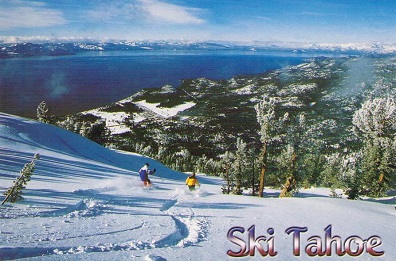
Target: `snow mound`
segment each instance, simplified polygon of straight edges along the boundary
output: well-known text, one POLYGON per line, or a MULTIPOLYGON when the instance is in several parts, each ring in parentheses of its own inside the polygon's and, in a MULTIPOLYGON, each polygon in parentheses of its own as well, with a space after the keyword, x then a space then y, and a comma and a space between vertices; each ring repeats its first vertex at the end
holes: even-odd
POLYGON ((87 199, 89 200, 82 200, 77 203, 77 204, 64 208, 52 211, 45 212, 41 212, 38 216, 44 217, 48 217, 63 216, 69 218, 91 217, 100 215, 103 211, 105 209, 109 207, 107 206, 106 206, 93 200, 87 199))
POLYGON ((149 163, 157 169, 157 173, 161 174, 161 178, 169 178, 181 180, 186 177, 182 174, 171 170, 153 159, 132 153, 121 152, 110 150, 79 135, 51 125, 7 114, 0 113, 0 152, 2 155, 0 163, 13 166, 4 173, 18 173, 20 169, 18 165, 25 164, 36 153, 41 154, 41 159, 37 164, 45 165, 44 171, 37 173, 49 177, 61 175, 65 177, 74 176, 74 178, 95 176, 100 180, 106 178, 111 178, 122 174, 130 176, 137 175, 137 171, 146 163, 149 163))
POLYGON ((144 260, 147 261, 165 261, 168 260, 160 256, 152 255, 148 255, 146 256, 145 256, 144 260))

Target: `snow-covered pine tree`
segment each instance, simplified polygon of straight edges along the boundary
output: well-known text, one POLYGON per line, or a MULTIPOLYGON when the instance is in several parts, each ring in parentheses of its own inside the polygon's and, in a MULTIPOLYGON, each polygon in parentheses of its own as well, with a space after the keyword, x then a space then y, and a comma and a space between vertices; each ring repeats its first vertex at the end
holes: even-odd
POLYGON ((111 138, 111 133, 109 129, 107 128, 106 123, 104 120, 98 120, 94 122, 89 121, 85 121, 77 122, 75 128, 80 135, 85 137, 95 142, 104 146, 111 141, 110 136, 111 138))
POLYGON ((22 195, 22 191, 30 180, 33 174, 35 166, 35 160, 39 159, 40 155, 38 153, 34 155, 34 157, 32 161, 24 165, 24 166, 20 172, 20 176, 16 178, 15 182, 14 180, 14 185, 7 190, 4 194, 6 196, 2 203, 2 205, 6 202, 8 201, 13 203, 23 198, 22 195))
POLYGON ((275 115, 275 109, 276 99, 272 97, 264 96, 263 98, 255 107, 257 118, 257 120, 260 126, 260 132, 259 130, 260 140, 262 145, 261 154, 261 169, 259 183, 259 187, 258 196, 263 197, 264 186, 265 174, 267 170, 268 152, 268 147, 270 143, 273 138, 272 129, 274 125, 275 115))
POLYGON ((259 160, 257 150, 256 152, 255 142, 253 142, 246 145, 248 146, 247 153, 247 183, 248 187, 250 187, 252 192, 252 196, 255 196, 257 191, 258 191, 258 182, 257 184, 258 179, 257 175, 256 170, 259 169, 256 165, 259 160))
POLYGON ((226 183, 227 184, 223 185, 222 190, 223 194, 230 194, 231 190, 233 186, 234 181, 232 180, 231 173, 231 167, 232 163, 235 159, 235 155, 232 152, 226 151, 221 161, 222 163, 222 178, 225 179, 226 183))
POLYGON ((46 104, 45 101, 43 101, 38 105, 37 110, 37 119, 41 122, 45 123, 49 123, 50 121, 50 116, 48 115, 49 109, 46 104))
POLYGON ((247 145, 241 138, 237 138, 237 149, 235 153, 235 159, 232 163, 231 165, 232 169, 231 168, 232 179, 235 180, 235 187, 232 192, 238 195, 242 194, 243 189, 243 185, 247 183, 248 177, 249 166, 248 165, 247 145))
POLYGON ((377 197, 383 195, 386 190, 390 187, 394 187, 396 183, 396 170, 390 166, 395 165, 395 160, 396 150, 395 146, 396 142, 396 102, 394 98, 386 97, 388 98, 376 98, 365 102, 360 109, 355 112, 352 122, 354 126, 354 133, 363 140, 364 145, 361 152, 361 167, 362 187, 360 189, 362 193, 377 197))
POLYGON ((182 149, 177 155, 179 158, 179 167, 181 171, 189 171, 193 170, 193 166, 191 162, 192 155, 191 154, 187 149, 182 149))
POLYGON ((307 130, 306 117, 304 113, 300 113, 294 116, 286 112, 283 117, 279 122, 280 127, 278 131, 286 145, 286 149, 282 153, 284 159, 282 161, 280 165, 283 165, 286 170, 286 180, 281 196, 291 196, 299 189, 297 183, 301 183, 305 179, 304 174, 308 172, 304 167, 307 156, 313 148, 308 142, 310 138, 307 135, 307 130))
POLYGON ((207 173, 207 169, 206 166, 208 159, 206 155, 202 155, 202 156, 197 158, 194 163, 195 163, 194 168, 194 169, 199 170, 200 170, 204 173, 207 173))
POLYGON ((352 122, 354 126, 354 132, 358 137, 362 137, 368 140, 372 140, 380 138, 387 138, 394 139, 396 130, 396 102, 394 98, 388 97, 386 98, 377 98, 372 100, 368 100, 362 105, 361 109, 357 110, 354 114, 352 122))
POLYGON ((217 161, 212 158, 209 158, 204 165, 204 169, 198 168, 195 169, 204 170, 204 173, 220 173, 222 168, 221 165, 221 161, 217 161))
POLYGON ((322 172, 321 171, 322 184, 323 186, 333 188, 340 187, 341 185, 342 174, 344 173, 342 169, 344 160, 341 155, 340 153, 335 153, 328 155, 326 158, 326 163, 324 168, 322 172))

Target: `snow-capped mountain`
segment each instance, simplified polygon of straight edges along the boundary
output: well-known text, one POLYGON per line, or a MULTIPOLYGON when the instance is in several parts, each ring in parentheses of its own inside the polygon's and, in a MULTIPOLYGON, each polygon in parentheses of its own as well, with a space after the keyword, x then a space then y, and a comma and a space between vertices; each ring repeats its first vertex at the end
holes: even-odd
POLYGON ((348 55, 367 54, 394 54, 396 51, 396 44, 390 43, 371 43, 363 44, 359 43, 331 44, 307 43, 277 42, 217 42, 173 41, 120 41, 116 42, 64 42, 56 43, 52 42, 36 43, 25 42, 19 43, 0 43, 0 58, 24 57, 37 56, 48 56, 71 55, 83 52, 92 51, 110 51, 159 50, 226 50, 263 51, 286 51, 295 52, 328 53, 326 52, 344 53, 348 55))

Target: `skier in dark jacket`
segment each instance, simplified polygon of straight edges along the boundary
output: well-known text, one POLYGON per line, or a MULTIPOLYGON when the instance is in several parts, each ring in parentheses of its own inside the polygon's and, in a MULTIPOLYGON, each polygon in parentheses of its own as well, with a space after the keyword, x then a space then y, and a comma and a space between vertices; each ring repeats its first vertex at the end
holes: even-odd
POLYGON ((149 174, 153 176, 156 171, 156 169, 151 170, 150 168, 149 170, 149 163, 146 163, 139 171, 139 173, 140 177, 144 184, 144 186, 151 186, 152 184, 149 178, 148 177, 149 174))

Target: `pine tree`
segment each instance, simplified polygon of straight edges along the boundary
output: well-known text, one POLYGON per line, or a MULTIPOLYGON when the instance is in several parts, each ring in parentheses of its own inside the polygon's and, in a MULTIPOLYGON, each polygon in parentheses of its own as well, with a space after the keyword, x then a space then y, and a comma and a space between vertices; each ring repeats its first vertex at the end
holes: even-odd
POLYGON ((231 167, 232 167, 231 173, 233 177, 232 179, 235 180, 235 187, 233 191, 233 193, 238 195, 242 194, 243 188, 243 186, 246 182, 248 178, 248 174, 247 149, 247 145, 241 138, 237 138, 237 149, 235 153, 235 159, 232 163, 231 167))
POLYGON ((321 183, 323 186, 333 188, 341 185, 341 177, 342 179, 341 173, 343 173, 342 167, 342 163, 344 159, 342 158, 340 153, 334 153, 332 154, 327 156, 325 166, 322 172, 321 171, 321 176, 322 180, 321 183))
POLYGON ((13 203, 24 198, 22 196, 22 191, 30 180, 33 174, 35 166, 35 160, 39 159, 41 155, 37 154, 35 154, 33 160, 29 163, 25 164, 24 166, 20 172, 20 176, 16 178, 15 182, 14 180, 14 185, 7 190, 4 194, 7 197, 3 200, 2 205, 6 202, 8 201, 13 203))
POLYGON ((255 146, 255 142, 249 144, 250 148, 247 151, 247 156, 248 160, 247 165, 247 169, 248 173, 246 178, 248 179, 247 182, 250 186, 252 190, 252 196, 255 196, 256 192, 258 189, 257 177, 255 176, 257 175, 256 170, 256 162, 258 162, 258 157, 255 146))
POLYGON ((300 185, 296 185, 310 178, 307 176, 307 168, 310 163, 309 160, 309 156, 314 149, 309 139, 312 138, 308 136, 307 129, 306 117, 304 113, 300 113, 294 116, 290 115, 289 113, 285 113, 283 117, 279 122, 280 127, 278 131, 281 136, 286 148, 282 154, 284 158, 282 164, 285 167, 287 176, 284 191, 281 195, 286 196, 292 196, 297 190, 300 185))
POLYGON ((359 110, 356 111, 353 117, 354 133, 363 140, 364 145, 362 150, 361 169, 361 186, 360 191, 362 193, 377 197, 383 195, 388 188, 396 183, 396 171, 391 167, 395 162, 394 156, 396 153, 394 145, 396 141, 396 101, 392 98, 378 98, 366 101, 359 110))
POLYGON ((255 107, 257 118, 257 120, 260 126, 260 132, 259 130, 261 145, 262 143, 261 156, 261 167, 259 183, 259 187, 258 196, 263 197, 264 186, 265 174, 267 170, 268 166, 267 167, 268 161, 268 147, 272 139, 273 139, 272 130, 274 124, 275 116, 275 109, 276 99, 272 97, 264 96, 263 98, 255 107))
POLYGON ((396 130, 396 103, 395 99, 389 97, 387 98, 378 98, 371 100, 365 102, 360 109, 355 112, 352 122, 354 126, 354 132, 358 137, 362 137, 369 140, 373 140, 379 138, 393 138, 396 130))
POLYGON ((222 178, 225 179, 226 183, 222 188, 223 195, 224 194, 230 194, 231 191, 233 186, 233 181, 231 175, 231 165, 235 158, 235 156, 232 152, 226 151, 221 161, 222 163, 222 178))
POLYGON ((38 105, 37 110, 37 117, 40 122, 46 123, 50 123, 50 116, 48 114, 49 110, 44 100, 38 105))

